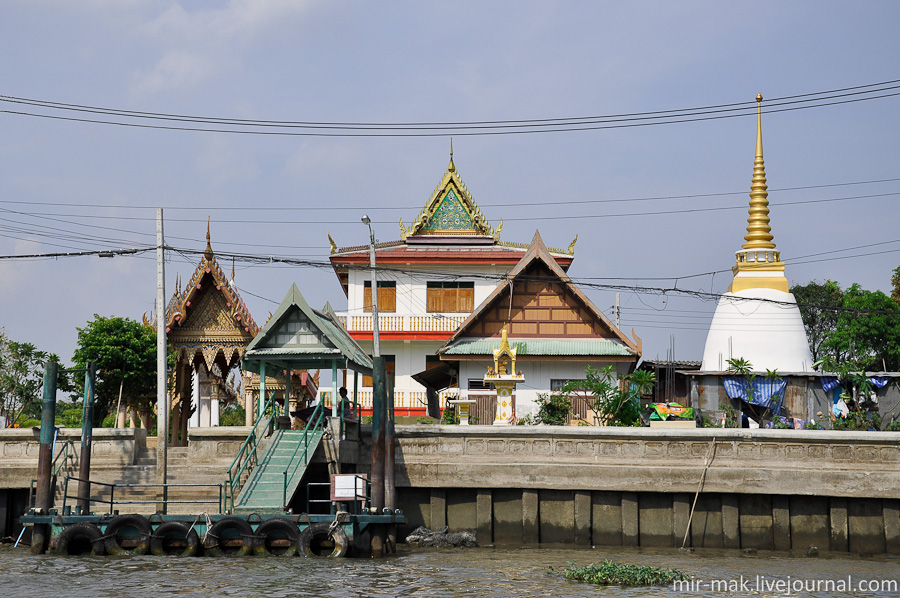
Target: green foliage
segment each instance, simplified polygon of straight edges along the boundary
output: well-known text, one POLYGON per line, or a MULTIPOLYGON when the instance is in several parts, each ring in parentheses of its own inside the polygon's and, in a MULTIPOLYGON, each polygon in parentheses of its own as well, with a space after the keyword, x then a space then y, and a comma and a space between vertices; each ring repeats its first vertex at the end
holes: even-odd
POLYGON ((611 426, 640 426, 640 397, 651 390, 656 381, 654 373, 646 370, 638 370, 629 375, 619 377, 613 364, 599 370, 590 366, 585 367, 586 379, 582 381, 573 381, 566 384, 560 392, 567 395, 579 391, 589 393, 592 397, 588 404, 596 419, 611 426))
POLYGON ((430 417, 417 417, 415 421, 419 424, 432 424, 436 423, 435 419, 430 417))
POLYGON ((55 425, 70 428, 79 428, 82 426, 83 410, 83 401, 74 401, 68 402, 62 401, 57 404, 55 425))
POLYGON ((685 573, 676 569, 663 569, 654 567, 625 564, 619 564, 609 560, 605 561, 599 565, 592 564, 578 567, 574 561, 568 561, 568 567, 562 572, 565 579, 582 581, 598 585, 612 585, 626 587, 668 585, 675 581, 682 581, 690 579, 685 573))
POLYGON ((891 299, 895 302, 900 304, 900 266, 899 266, 893 270, 891 280, 892 291, 891 292, 891 299))
POLYGON ((538 411, 535 419, 537 423, 549 425, 564 425, 568 414, 571 409, 571 401, 568 395, 562 392, 556 393, 539 393, 537 397, 538 411))
POLYGON ((219 423, 220 426, 246 426, 246 411, 241 405, 236 402, 233 402, 221 408, 219 423))
MULTIPOLYGON (((94 424, 98 425, 105 420, 110 413, 115 411, 121 383, 123 402, 134 408, 141 409, 154 404, 156 395, 156 333, 151 327, 127 318, 115 317, 104 317, 94 314, 94 321, 89 321, 84 328, 78 328, 78 346, 72 359, 82 369, 91 361, 97 362, 97 377, 95 387, 94 424)), ((78 392, 83 394, 83 378, 77 380, 78 392)))
MULTIPOLYGON (((4 331, 0 330, 0 411, 3 411, 11 423, 25 427, 25 419, 40 419, 43 391, 43 377, 45 364, 49 361, 59 362, 59 358, 54 354, 38 350, 33 344, 16 342, 8 338, 4 331)), ((64 392, 72 391, 70 376, 60 368, 57 380, 57 388, 64 392)))
POLYGON ((852 411, 845 417, 832 417, 832 429, 836 430, 855 431, 875 431, 880 430, 882 420, 881 416, 874 412, 852 411))
POLYGON ((894 420, 884 428, 884 431, 900 432, 900 420, 894 420))
POLYGON ((836 361, 852 363, 855 370, 864 370, 874 368, 879 370, 894 371, 900 369, 900 306, 881 291, 867 291, 855 284, 845 291, 842 307, 846 310, 839 313, 836 329, 822 345, 836 361))
POLYGON ((732 405, 720 404, 719 409, 723 411, 725 416, 725 428, 736 428, 740 427, 740 423, 741 413, 735 409, 732 405))
POLYGON ((822 345, 834 332, 838 326, 839 310, 843 305, 844 293, 839 284, 833 281, 822 283, 812 281, 805 285, 796 285, 789 289, 797 301, 806 333, 810 349, 814 362, 819 360, 831 354, 827 348, 823 349, 822 345))
POLYGON ((443 425, 455 425, 459 424, 459 419, 457 416, 455 407, 449 406, 443 410, 440 423, 443 425))

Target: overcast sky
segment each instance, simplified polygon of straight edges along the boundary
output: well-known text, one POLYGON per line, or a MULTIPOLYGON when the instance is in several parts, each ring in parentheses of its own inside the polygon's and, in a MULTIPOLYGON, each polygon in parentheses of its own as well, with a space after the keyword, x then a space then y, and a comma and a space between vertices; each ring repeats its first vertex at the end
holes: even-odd
MULTIPOLYGON (((89 0, 5 0, 0 9, 0 95, 143 112, 258 120, 377 123, 498 121, 627 114, 701 107, 815 93, 900 79, 900 2, 425 2, 89 0)), ((367 243, 362 213, 371 215, 379 241, 399 239, 398 219, 411 223, 448 166, 449 135, 414 137, 280 136, 125 127, 0 112, 0 255, 143 247, 155 244, 155 207, 165 207, 167 244, 183 249, 202 250, 209 216, 214 250, 328 261, 328 231, 341 246, 367 243)), ((527 243, 538 228, 548 246, 564 248, 579 234, 570 274, 608 315, 616 292, 593 286, 605 284, 724 292, 745 230, 756 130, 755 118, 747 116, 648 126, 516 135, 453 136, 455 164, 491 224, 504 220, 502 239, 527 243)), ((830 279, 888 291, 891 270, 900 264, 900 134, 900 95, 762 115, 773 232, 792 283, 830 279)), ((152 310, 156 289, 155 256, 0 260, 0 324, 10 336, 71 360, 78 332, 94 314, 139 318, 152 310)), ((673 337, 676 358, 699 360, 715 302, 657 292, 621 290, 622 329, 644 338, 644 358, 665 358, 673 337)), ((236 283, 260 326, 294 281, 314 307, 329 301, 341 312, 347 303, 332 269, 237 264, 236 283)), ((126 120, 0 101, 0 110, 82 119, 126 120)), ((166 267, 168 295, 178 274, 188 279, 198 257, 171 254, 166 267)))

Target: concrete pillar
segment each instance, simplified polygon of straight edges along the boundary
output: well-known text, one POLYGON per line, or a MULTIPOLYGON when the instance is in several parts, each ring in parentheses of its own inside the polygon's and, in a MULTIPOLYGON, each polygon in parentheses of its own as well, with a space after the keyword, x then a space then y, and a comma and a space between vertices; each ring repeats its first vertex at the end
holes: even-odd
POLYGON ((489 544, 493 543, 493 531, 492 527, 493 519, 493 514, 492 493, 491 489, 478 489, 476 499, 476 533, 479 544, 489 544))
POLYGON ((538 544, 540 541, 539 524, 539 491, 532 489, 524 489, 522 498, 523 518, 523 543, 528 544, 538 544))
POLYGON ((723 544, 725 548, 730 548, 737 549, 741 547, 740 536, 739 503, 739 496, 732 494, 723 494, 721 498, 722 506, 723 544))
POLYGON ((691 495, 683 493, 673 495, 673 546, 678 548, 691 546, 691 535, 687 533, 688 523, 692 501, 691 495), (685 536, 687 539, 685 543, 685 536))
POLYGON ((775 550, 791 550, 790 522, 790 515, 789 498, 785 496, 772 496, 773 537, 775 550))
POLYGON ((439 530, 447 525, 446 508, 446 491, 441 488, 434 488, 431 492, 431 514, 430 529, 435 530, 439 530))
POLYGON ((622 542, 623 546, 639 546, 639 505, 637 492, 623 492, 621 496, 622 530, 622 542))
POLYGON ((883 511, 885 538, 885 551, 889 554, 900 554, 900 500, 896 499, 883 499, 883 511))
POLYGON ((846 498, 840 497, 832 497, 830 501, 831 551, 840 551, 845 552, 849 550, 848 535, 848 515, 846 498))
POLYGON ((574 536, 576 545, 591 545, 591 512, 592 508, 590 491, 575 491, 574 496, 574 518, 575 534, 574 536))

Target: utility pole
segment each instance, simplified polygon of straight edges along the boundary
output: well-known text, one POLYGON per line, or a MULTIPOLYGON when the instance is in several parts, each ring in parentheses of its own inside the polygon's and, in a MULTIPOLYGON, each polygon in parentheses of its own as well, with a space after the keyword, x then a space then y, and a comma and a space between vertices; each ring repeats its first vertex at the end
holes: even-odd
POLYGON ((167 358, 165 286, 163 208, 157 208, 157 286, 156 309, 157 345, 157 484, 167 484, 167 457, 169 406, 167 391, 167 358))
MULTIPOLYGON (((370 259, 373 326, 373 403, 371 484, 371 506, 376 514, 381 515, 385 506, 385 480, 386 376, 384 361, 380 354, 378 315, 378 294, 375 255, 375 238, 369 217, 365 214, 361 221, 369 227, 370 239, 370 259)), ((384 553, 386 531, 384 525, 375 525, 371 533, 370 549, 372 558, 380 558, 384 553)))

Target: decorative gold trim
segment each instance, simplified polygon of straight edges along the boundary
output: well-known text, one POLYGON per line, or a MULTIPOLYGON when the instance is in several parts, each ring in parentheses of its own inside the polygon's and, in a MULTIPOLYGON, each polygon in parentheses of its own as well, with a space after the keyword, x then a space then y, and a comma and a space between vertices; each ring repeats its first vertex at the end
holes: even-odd
POLYGON ((574 250, 576 243, 578 239, 577 233, 575 237, 569 245, 567 251, 570 255, 574 255, 574 250))
POLYGON ((727 292, 734 293, 741 291, 751 289, 771 289, 789 293, 789 284, 787 278, 783 276, 761 277, 752 276, 744 277, 735 277, 729 287, 727 292))
POLYGON ((334 254, 337 250, 337 247, 335 242, 331 236, 329 231, 327 235, 330 245, 330 255, 334 254))

